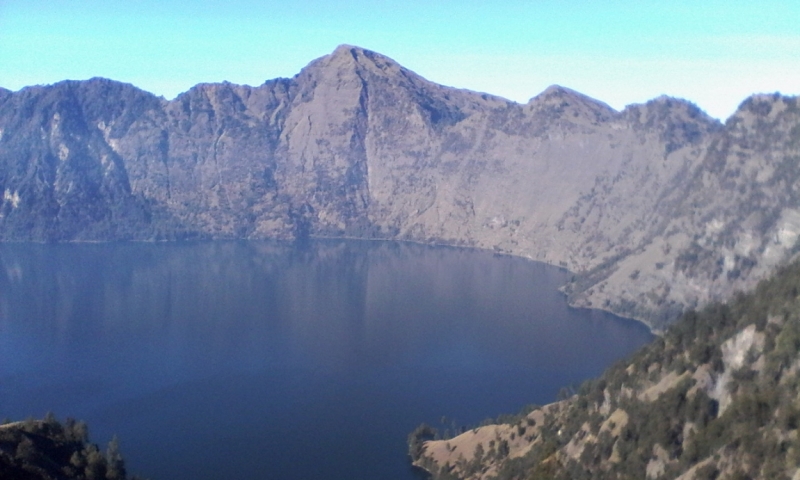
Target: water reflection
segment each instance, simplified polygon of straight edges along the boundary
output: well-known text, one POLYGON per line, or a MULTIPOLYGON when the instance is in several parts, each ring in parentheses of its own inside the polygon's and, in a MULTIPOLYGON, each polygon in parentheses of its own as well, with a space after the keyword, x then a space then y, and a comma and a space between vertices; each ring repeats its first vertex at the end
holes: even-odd
POLYGON ((170 244, 0 245, 0 371, 0 415, 18 418, 51 411, 87 419, 101 437, 119 433, 133 470, 154 478, 262 477, 267 469, 274 478, 411 478, 405 463, 405 434, 422 421, 434 422, 443 414, 471 424, 491 415, 518 410, 526 403, 551 401, 559 387, 599 373, 603 367, 650 338, 644 327, 603 313, 568 309, 556 288, 567 279, 563 270, 483 252, 382 242, 318 241, 301 248, 266 242, 222 242, 170 244), (208 450, 237 456, 233 466, 208 450), (314 461, 307 457, 312 442, 314 461))

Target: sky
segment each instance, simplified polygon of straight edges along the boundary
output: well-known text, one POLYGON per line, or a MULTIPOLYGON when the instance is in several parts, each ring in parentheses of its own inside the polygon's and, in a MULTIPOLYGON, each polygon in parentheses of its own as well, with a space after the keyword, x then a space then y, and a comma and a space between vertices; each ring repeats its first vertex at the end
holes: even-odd
POLYGON ((348 0, 340 1, 304 0, 0 0, 0 86, 15 91, 29 85, 100 76, 126 82, 170 99, 198 83, 227 81, 255 86, 275 77, 292 77, 313 59, 330 53, 340 44, 357 45, 383 54, 424 77, 440 84, 495 94, 523 104, 553 83, 571 88, 619 109, 663 95, 688 99, 714 117, 725 120, 747 96, 756 93, 800 94, 800 1, 679 0, 663 1, 521 0, 499 1, 413 0, 348 0))

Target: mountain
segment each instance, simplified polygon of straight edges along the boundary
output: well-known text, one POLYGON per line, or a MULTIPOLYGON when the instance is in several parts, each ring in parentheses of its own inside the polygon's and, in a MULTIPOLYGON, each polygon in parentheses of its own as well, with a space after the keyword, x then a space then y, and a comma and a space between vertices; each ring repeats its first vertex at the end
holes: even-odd
POLYGON ((415 464, 433 473, 434 480, 455 479, 547 479, 551 480, 638 479, 677 479, 682 480, 733 479, 793 480, 800 478, 800 359, 800 262, 796 261, 746 295, 741 293, 725 304, 713 304, 702 310, 688 312, 667 329, 665 334, 633 356, 608 369, 600 378, 586 382, 575 393, 545 407, 532 407, 520 414, 465 431, 454 438, 434 439, 438 434, 432 427, 421 425, 410 437, 410 451, 415 464))
POLYGON ((293 78, 271 80, 257 87, 228 84, 200 84, 170 101, 112 80, 67 81, 0 93, 0 241, 174 240, 192 238, 253 238, 352 237, 407 240, 482 248, 542 261, 569 269, 575 277, 564 289, 573 305, 604 309, 644 321, 658 331, 685 309, 730 297, 735 290, 751 288, 794 254, 800 223, 796 192, 800 114, 797 99, 776 94, 750 97, 724 125, 684 100, 663 97, 619 111, 567 88, 552 86, 523 105, 494 96, 436 85, 377 53, 346 45, 314 61, 293 78))

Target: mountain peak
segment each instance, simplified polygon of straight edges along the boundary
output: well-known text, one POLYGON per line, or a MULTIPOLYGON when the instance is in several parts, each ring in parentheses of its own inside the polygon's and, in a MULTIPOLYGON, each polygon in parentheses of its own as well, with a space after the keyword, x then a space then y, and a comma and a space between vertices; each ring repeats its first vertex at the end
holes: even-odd
POLYGON ((705 128, 715 128, 720 125, 719 121, 710 116, 691 101, 681 98, 665 95, 661 95, 642 104, 632 104, 625 107, 622 114, 629 118, 637 118, 640 123, 646 123, 652 126, 666 127, 669 123, 696 122, 705 125, 705 128))
POLYGON ((539 96, 562 95, 581 95, 581 94, 573 90, 566 87, 560 85, 554 84, 547 87, 539 96))
POLYGON ((333 52, 321 58, 326 60, 332 64, 341 64, 347 62, 354 62, 358 63, 358 58, 364 56, 364 49, 359 47, 347 44, 341 44, 335 48, 333 52))
POLYGON ((555 111, 561 114, 568 112, 574 116, 584 116, 592 119, 596 121, 606 120, 617 113, 614 109, 607 104, 571 89, 555 84, 548 87, 542 92, 529 100, 528 104, 524 107, 533 111, 555 111))
POLYGON ((355 53, 360 53, 365 50, 360 47, 348 44, 339 44, 330 55, 333 57, 344 55, 352 55, 355 53))
POLYGON ((792 101, 795 105, 797 100, 791 100, 793 97, 785 97, 778 92, 769 94, 765 93, 754 94, 742 101, 731 118, 740 118, 748 115, 767 116, 784 110, 787 101, 792 101))
POLYGON ((584 104, 589 104, 595 107, 599 107, 613 111, 615 110, 605 103, 590 97, 584 94, 572 89, 555 84, 548 87, 538 95, 529 100, 529 104, 534 102, 551 101, 556 99, 561 100, 572 100, 572 101, 584 104))
POLYGON ((376 66, 381 70, 385 70, 389 67, 396 68, 401 68, 399 64, 393 60, 377 52, 353 45, 345 44, 341 44, 329 55, 322 58, 326 58, 332 63, 336 63, 344 61, 353 61, 357 64, 363 66, 376 66))
POLYGON ((348 76, 354 74, 361 75, 367 72, 381 76, 394 75, 404 71, 403 67, 390 58, 376 52, 356 46, 347 44, 343 44, 336 47, 334 51, 313 61, 298 74, 299 77, 312 76, 343 75, 348 76))

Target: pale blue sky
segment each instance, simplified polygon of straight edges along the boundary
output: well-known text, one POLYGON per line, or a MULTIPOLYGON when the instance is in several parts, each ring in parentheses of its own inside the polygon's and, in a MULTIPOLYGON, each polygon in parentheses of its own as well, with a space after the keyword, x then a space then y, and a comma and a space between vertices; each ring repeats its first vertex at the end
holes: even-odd
POLYGON ((755 2, 684 0, 662 1, 421 1, 311 0, 297 1, 215 0, 187 1, 157 0, 0 0, 0 86, 16 90, 28 85, 101 76, 127 82, 170 99, 199 82, 227 81, 255 85, 279 76, 290 77, 315 58, 332 52, 339 43, 353 44, 383 53, 428 79, 442 84, 495 94, 523 103, 552 84, 561 84, 620 108, 665 94, 690 99, 713 116, 724 119, 752 92, 800 94, 800 0, 755 2))

